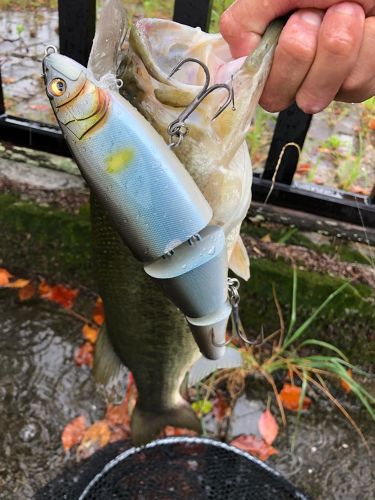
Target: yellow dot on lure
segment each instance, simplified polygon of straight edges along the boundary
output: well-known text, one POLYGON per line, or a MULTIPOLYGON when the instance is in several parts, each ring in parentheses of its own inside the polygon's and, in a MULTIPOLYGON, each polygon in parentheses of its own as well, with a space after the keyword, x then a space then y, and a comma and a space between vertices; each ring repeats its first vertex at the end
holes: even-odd
POLYGON ((107 159, 107 167, 106 171, 109 173, 117 173, 121 171, 128 166, 129 163, 133 160, 134 156, 134 150, 130 148, 126 148, 118 152, 111 154, 107 159))

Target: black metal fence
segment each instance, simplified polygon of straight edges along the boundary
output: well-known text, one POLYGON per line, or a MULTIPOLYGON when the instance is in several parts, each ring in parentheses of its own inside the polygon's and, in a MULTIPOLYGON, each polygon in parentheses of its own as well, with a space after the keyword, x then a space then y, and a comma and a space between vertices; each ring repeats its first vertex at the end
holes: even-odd
MULTIPOLYGON (((314 214, 321 217, 327 217, 359 225, 375 228, 375 188, 369 197, 357 195, 331 188, 311 184, 302 188, 292 184, 298 161, 297 149, 291 147, 286 149, 279 167, 269 203, 287 208, 314 214)), ((96 0, 59 0, 59 25, 60 51, 83 64, 87 62, 95 30, 96 0)), ((295 141, 302 149, 311 121, 311 115, 304 114, 295 104, 279 114, 268 156, 262 175, 255 175, 253 183, 253 200, 261 202, 265 200, 271 187, 276 165, 284 145, 295 141)), ((34 121, 8 115, 5 109, 0 71, 0 137, 15 144, 66 156, 70 155, 61 133, 57 127, 34 121)), ((212 0, 175 0, 174 9, 174 20, 192 26, 200 26, 204 31, 208 29, 212 8, 212 0)))

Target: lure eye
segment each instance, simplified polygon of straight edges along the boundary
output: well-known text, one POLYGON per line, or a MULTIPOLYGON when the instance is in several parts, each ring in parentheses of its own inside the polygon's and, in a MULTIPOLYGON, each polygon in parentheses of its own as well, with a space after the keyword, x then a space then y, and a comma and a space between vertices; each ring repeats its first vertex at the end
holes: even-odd
POLYGON ((66 89, 66 85, 65 81, 59 78, 53 79, 49 86, 49 90, 51 94, 57 97, 63 95, 66 89))

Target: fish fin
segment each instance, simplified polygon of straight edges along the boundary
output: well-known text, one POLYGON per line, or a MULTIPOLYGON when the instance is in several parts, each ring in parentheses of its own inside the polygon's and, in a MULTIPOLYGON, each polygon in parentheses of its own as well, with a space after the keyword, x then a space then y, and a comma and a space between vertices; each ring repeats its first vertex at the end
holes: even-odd
POLYGON ((245 246, 240 236, 238 236, 237 240, 233 248, 229 261, 229 268, 237 275, 246 281, 250 278, 250 263, 248 254, 245 246))
POLYGON ((122 367, 122 364, 119 358, 115 352, 108 336, 106 327, 104 322, 101 328, 95 348, 93 371, 95 381, 99 384, 106 386, 113 380, 117 379, 122 367))
POLYGON ((121 53, 121 47, 127 34, 128 26, 128 20, 126 11, 121 0, 107 0, 102 7, 101 14, 96 27, 96 31, 88 63, 88 67, 98 81, 105 75, 111 74, 116 75, 120 61, 121 53))
POLYGON ((225 369, 234 368, 242 366, 243 361, 241 353, 236 349, 228 347, 226 349, 225 355, 221 358, 217 360, 209 360, 202 356, 192 367, 189 373, 189 386, 192 386, 196 384, 201 380, 209 375, 218 369, 225 369))
POLYGON ((133 412, 131 422, 131 432, 132 440, 136 446, 145 444, 157 438, 167 425, 192 430, 202 434, 201 422, 189 404, 183 402, 171 410, 159 413, 148 412, 141 410, 136 406, 133 412))

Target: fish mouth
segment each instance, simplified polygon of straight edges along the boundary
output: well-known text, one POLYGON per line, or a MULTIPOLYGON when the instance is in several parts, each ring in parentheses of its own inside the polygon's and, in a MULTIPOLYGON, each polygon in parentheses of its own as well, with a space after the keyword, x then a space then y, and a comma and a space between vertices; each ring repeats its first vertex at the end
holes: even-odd
POLYGON ((205 76, 203 70, 196 64, 186 64, 169 79, 169 74, 176 65, 187 58, 196 58, 206 65, 209 71, 212 84, 223 83, 228 84, 233 76, 237 73, 242 66, 246 58, 233 59, 228 45, 220 34, 207 34, 200 29, 183 26, 170 20, 147 19, 138 20, 133 27, 130 37, 130 43, 141 58, 144 65, 151 76, 161 83, 176 87, 182 91, 196 94, 205 83, 205 76))

